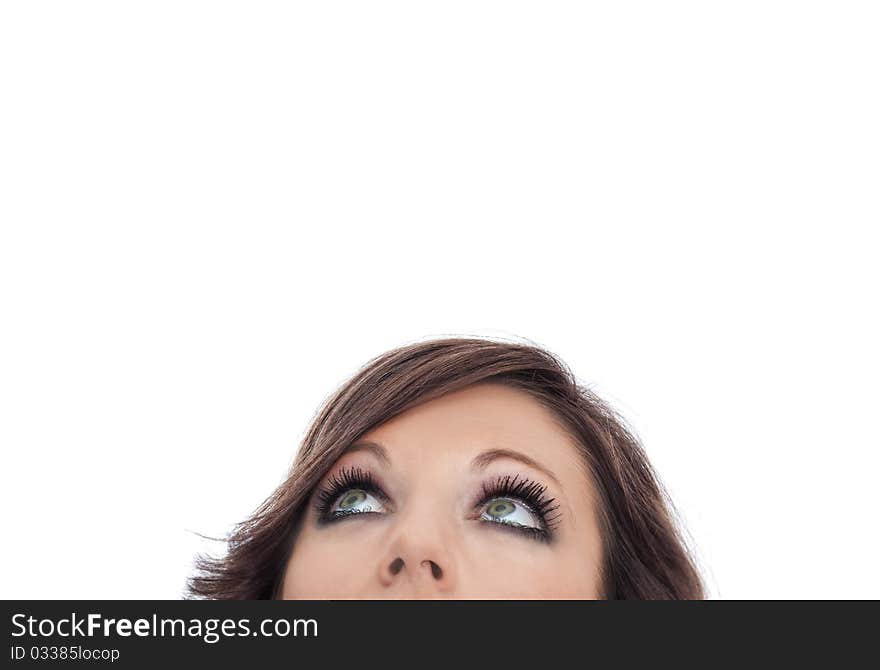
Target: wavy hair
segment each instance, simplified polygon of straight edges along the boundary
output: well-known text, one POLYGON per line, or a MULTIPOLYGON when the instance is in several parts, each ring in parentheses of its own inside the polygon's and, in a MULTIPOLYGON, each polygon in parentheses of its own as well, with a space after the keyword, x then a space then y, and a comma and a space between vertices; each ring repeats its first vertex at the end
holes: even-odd
POLYGON ((323 403, 309 426, 285 481, 245 520, 237 524, 226 539, 227 551, 218 558, 199 553, 187 585, 188 597, 219 599, 269 599, 278 597, 295 530, 315 486, 349 446, 368 431, 419 404, 480 382, 502 383, 526 392, 553 412, 577 444, 593 478, 600 500, 599 518, 602 543, 601 590, 604 599, 704 599, 705 593, 701 577, 673 516, 674 507, 633 431, 608 404, 579 382, 564 362, 538 345, 474 337, 449 337, 400 346, 372 359, 323 403))

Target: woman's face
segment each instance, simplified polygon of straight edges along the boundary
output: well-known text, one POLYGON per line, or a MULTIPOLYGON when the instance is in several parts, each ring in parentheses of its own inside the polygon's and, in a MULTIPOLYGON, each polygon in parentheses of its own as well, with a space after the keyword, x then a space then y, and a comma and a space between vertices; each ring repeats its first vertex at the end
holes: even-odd
POLYGON ((425 403, 368 432, 335 463, 315 489, 296 535, 282 590, 284 599, 374 599, 397 598, 506 599, 599 598, 599 572, 601 553, 596 496, 575 443, 556 422, 552 413, 523 391, 485 382, 425 403))

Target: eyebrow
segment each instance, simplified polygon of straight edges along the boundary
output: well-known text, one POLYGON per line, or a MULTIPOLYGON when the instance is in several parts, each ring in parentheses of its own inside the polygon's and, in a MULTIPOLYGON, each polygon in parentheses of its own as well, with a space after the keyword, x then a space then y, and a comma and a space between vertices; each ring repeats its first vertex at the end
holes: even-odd
POLYGON ((370 441, 360 441, 347 447, 344 452, 345 454, 363 451, 370 453, 381 462, 384 467, 390 467, 390 459, 386 450, 381 444, 370 441))
POLYGON ((561 483, 553 472, 532 458, 520 452, 508 449, 498 448, 485 451, 480 454, 473 459, 472 464, 472 469, 484 469, 491 463, 499 459, 506 458, 518 461, 528 466, 541 472, 554 481, 562 489, 561 483))
MULTIPOLYGON (((555 482, 562 489, 561 483, 553 472, 532 458, 515 450, 500 448, 485 451, 476 456, 471 463, 471 469, 482 470, 496 460, 505 458, 518 461, 541 472, 555 482)), ((371 441, 359 441, 346 448, 345 453, 350 453, 362 451, 372 454, 384 467, 390 467, 391 462, 387 451, 381 444, 371 441)))

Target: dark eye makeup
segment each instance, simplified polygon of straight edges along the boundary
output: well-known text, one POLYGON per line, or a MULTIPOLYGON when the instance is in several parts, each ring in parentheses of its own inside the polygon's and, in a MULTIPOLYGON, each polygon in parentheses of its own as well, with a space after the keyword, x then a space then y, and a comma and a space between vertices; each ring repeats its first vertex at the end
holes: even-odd
POLYGON ((343 468, 329 479, 323 488, 319 489, 316 495, 314 506, 320 524, 326 524, 342 518, 358 514, 378 513, 371 510, 333 510, 335 505, 343 494, 354 490, 358 490, 374 496, 382 502, 390 502, 390 498, 383 491, 370 472, 357 468, 343 468))
MULTIPOLYGON (((546 495, 546 486, 518 475, 504 475, 483 483, 475 505, 478 514, 474 518, 499 529, 517 533, 534 540, 549 543, 553 538, 560 519, 559 506, 554 499, 546 495), (536 519, 537 525, 533 526, 502 518, 511 512, 513 506, 522 507, 524 513, 536 519), (488 514, 490 521, 479 511, 494 501, 494 510, 507 510, 501 515, 488 514)), ((336 509, 344 494, 357 493, 372 496, 383 505, 391 501, 371 473, 358 467, 342 469, 333 475, 315 494, 314 504, 319 526, 361 514, 384 514, 371 509, 336 509)), ((359 502, 356 496, 347 495, 344 502, 359 502)))
POLYGON ((507 475, 498 477, 483 484, 482 493, 477 506, 481 507, 495 500, 514 500, 525 506, 539 521, 539 526, 532 526, 505 520, 495 520, 487 522, 496 526, 522 533, 538 541, 550 542, 561 517, 558 504, 546 495, 546 486, 518 475, 511 476, 507 475))

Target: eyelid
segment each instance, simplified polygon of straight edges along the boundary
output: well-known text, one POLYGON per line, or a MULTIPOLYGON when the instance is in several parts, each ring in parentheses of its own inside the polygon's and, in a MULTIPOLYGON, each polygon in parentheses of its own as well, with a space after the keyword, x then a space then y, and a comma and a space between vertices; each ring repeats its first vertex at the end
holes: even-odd
POLYGON ((515 533, 521 536, 524 535, 536 540, 546 543, 551 543, 553 539, 552 531, 546 528, 526 526, 502 521, 482 521, 482 523, 493 529, 500 530, 503 532, 515 533))

